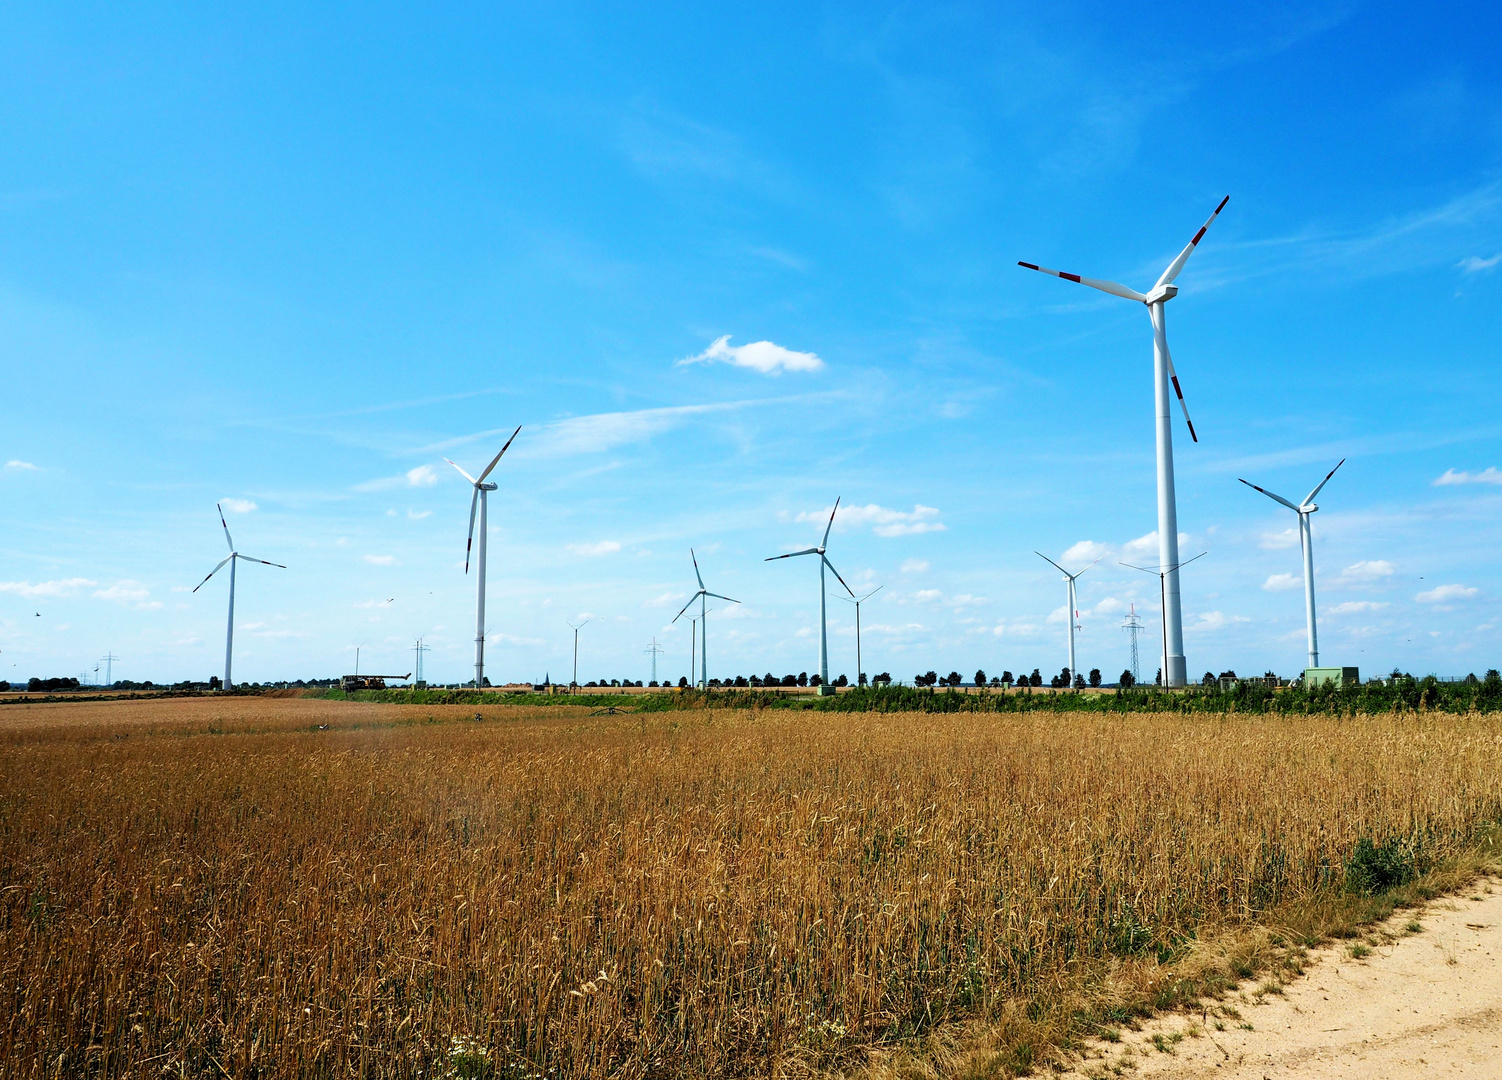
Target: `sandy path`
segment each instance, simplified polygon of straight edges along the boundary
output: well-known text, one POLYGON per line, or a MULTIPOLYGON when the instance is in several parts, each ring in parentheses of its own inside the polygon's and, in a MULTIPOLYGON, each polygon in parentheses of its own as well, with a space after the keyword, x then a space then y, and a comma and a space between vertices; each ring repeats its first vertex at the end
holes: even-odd
POLYGON ((1258 997, 1254 983, 1225 1000, 1230 1010, 1172 1014, 1144 1024, 1140 1032, 1123 1031, 1120 1044, 1096 1043, 1073 1077, 1131 1076, 1182 1079, 1209 1077, 1260 1080, 1427 1077, 1502 1078, 1502 878, 1480 879, 1462 894, 1430 903, 1423 910, 1401 912, 1382 927, 1368 956, 1354 959, 1348 942, 1312 951, 1306 975, 1288 984, 1283 993, 1258 997), (1415 919, 1424 928, 1416 934, 1405 929, 1415 919))

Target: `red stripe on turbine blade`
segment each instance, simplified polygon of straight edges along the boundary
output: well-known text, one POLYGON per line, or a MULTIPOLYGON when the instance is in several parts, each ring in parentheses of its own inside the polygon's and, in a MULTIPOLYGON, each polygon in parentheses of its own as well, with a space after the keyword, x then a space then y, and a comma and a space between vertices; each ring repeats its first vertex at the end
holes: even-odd
POLYGON ((1065 272, 1059 272, 1058 276, 1065 279, 1080 283, 1081 279, 1079 275, 1065 272))
POLYGON ((1181 402, 1183 401, 1183 396, 1178 379, 1175 374, 1171 378, 1176 394, 1181 402))
POLYGON ((1215 214, 1216 216, 1222 210, 1229 200, 1229 195, 1226 195, 1217 207, 1215 214))
POLYGON ((1196 246, 1207 230, 1207 227, 1202 226, 1191 241, 1191 246, 1196 246))
POLYGON ((1192 422, 1186 417, 1186 424, 1187 424, 1193 441, 1197 443, 1198 441, 1192 422))
POLYGON ((1027 268, 1032 269, 1036 271, 1041 269, 1038 265, 1020 261, 1019 260, 1018 265, 1027 268))

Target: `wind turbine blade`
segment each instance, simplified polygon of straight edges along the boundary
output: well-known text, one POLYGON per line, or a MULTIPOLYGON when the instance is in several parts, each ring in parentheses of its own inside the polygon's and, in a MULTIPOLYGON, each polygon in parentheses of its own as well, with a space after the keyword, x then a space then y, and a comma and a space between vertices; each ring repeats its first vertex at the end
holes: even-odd
POLYGON ((1171 358, 1171 354, 1168 350, 1165 336, 1164 342, 1165 348, 1165 357, 1170 380, 1186 420, 1189 432, 1193 441, 1198 442, 1197 435, 1187 409, 1187 405, 1171 358))
POLYGON ((229 550, 233 553, 234 547, 223 513, 221 504, 216 503, 216 508, 219 512, 221 518, 221 522, 226 538, 229 550))
POLYGON ((480 475, 477 482, 483 482, 494 468, 519 433, 520 429, 520 424, 507 442, 480 475))
POLYGON ((833 565, 826 556, 821 555, 823 562, 835 575, 842 586, 846 588, 848 594, 853 598, 855 595, 833 565))
POLYGON ((472 498, 472 502, 468 536, 466 546, 465 571, 467 575, 473 538, 480 488, 476 485, 472 498))
POLYGON ((1293 510, 1299 512, 1300 508, 1288 500, 1256 485, 1242 479, 1238 478, 1242 483, 1265 495, 1288 508, 1293 510))
POLYGON ((1035 271, 1078 283, 1108 293, 1128 299, 1145 302, 1146 296, 1121 284, 1105 280, 1089 278, 1070 273, 1047 268, 1019 260, 1018 265, 1035 271))
POLYGON ((677 619, 688 610, 695 600, 699 599, 700 595, 704 593, 704 589, 694 594, 675 617, 672 623, 676 623, 677 619))
POLYGON ((1157 569, 1151 569, 1123 562, 1118 564, 1130 568, 1137 569, 1143 572, 1157 575, 1161 574, 1161 570, 1157 569))
POLYGON ((235 557, 231 555, 222 560, 192 591, 195 593, 220 569, 235 557))
POLYGON ((444 458, 447 462, 457 470, 468 481, 472 484, 476 484, 478 482, 458 465, 450 459, 444 458))
POLYGON ((246 556, 236 553, 235 557, 237 557, 244 561, 254 562, 276 567, 281 568, 287 568, 285 565, 272 563, 266 560, 246 556))
POLYGON ((1180 254, 1171 262, 1157 282, 1155 288, 1173 282, 1196 247, 1210 226, 1230 199, 1226 196, 1180 254))
POLYGON ((726 600, 730 602, 739 604, 741 602, 735 599, 715 593, 705 591, 705 595, 709 597, 713 597, 726 600))
POLYGON ((706 588, 702 579, 702 575, 697 565, 696 555, 691 547, 691 557, 701 593, 706 588))
POLYGON ((821 542, 821 547, 827 548, 828 537, 832 528, 833 521, 839 505, 840 497, 837 496, 837 499, 828 522, 825 533, 821 542))
POLYGON ((1061 566, 1041 553, 1035 550, 1035 554, 1037 554, 1047 562, 1054 566, 1068 578, 1072 576, 1061 566))
POLYGON ((1345 459, 1343 458, 1309 494, 1303 501, 1303 505, 1308 505, 1315 497, 1323 487, 1334 474, 1343 464, 1345 459))
POLYGON ((771 561, 810 554, 819 554, 819 548, 810 548, 764 559, 764 561, 771 561))
POLYGON ((1103 556, 1098 558, 1081 570, 1072 576, 1076 579, 1095 565, 1102 561, 1103 556))

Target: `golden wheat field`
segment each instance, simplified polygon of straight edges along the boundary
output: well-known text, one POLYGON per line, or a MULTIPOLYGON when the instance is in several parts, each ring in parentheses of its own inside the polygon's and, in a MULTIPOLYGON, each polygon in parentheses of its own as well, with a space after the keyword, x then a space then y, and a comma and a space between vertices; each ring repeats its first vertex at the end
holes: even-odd
POLYGON ((869 1053, 957 1021, 1002 1023, 1104 963, 1156 964, 1201 928, 1252 920, 1277 901, 1339 886, 1342 862, 1358 838, 1408 837, 1436 858, 1458 850, 1502 805, 1502 721, 1486 717, 1267 718, 1258 716, 878 715, 736 710, 596 716, 568 707, 439 707, 233 698, 0 707, 0 1052, 8 1076, 767 1076, 861 1069, 869 1053))

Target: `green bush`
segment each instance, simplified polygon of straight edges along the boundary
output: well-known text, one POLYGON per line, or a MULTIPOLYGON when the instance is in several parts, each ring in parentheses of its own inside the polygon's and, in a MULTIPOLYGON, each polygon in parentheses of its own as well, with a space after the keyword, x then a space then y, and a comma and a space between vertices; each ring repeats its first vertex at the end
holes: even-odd
POLYGON ((1418 876, 1419 872, 1414 850, 1394 837, 1389 839, 1380 846, 1375 845, 1370 838, 1361 837, 1346 864, 1346 887, 1349 892, 1372 895, 1406 884, 1418 876))

